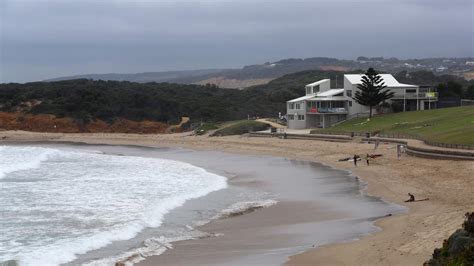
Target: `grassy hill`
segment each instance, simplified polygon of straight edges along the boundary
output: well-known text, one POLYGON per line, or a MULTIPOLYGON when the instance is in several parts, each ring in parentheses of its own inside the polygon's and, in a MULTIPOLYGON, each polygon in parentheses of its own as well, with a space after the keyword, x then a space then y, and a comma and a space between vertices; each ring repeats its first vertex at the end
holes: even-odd
POLYGON ((474 106, 459 107, 420 111, 390 114, 373 117, 369 122, 366 118, 362 118, 349 120, 334 127, 321 130, 328 132, 365 132, 400 135, 414 136, 424 140, 445 143, 474 145, 474 106))

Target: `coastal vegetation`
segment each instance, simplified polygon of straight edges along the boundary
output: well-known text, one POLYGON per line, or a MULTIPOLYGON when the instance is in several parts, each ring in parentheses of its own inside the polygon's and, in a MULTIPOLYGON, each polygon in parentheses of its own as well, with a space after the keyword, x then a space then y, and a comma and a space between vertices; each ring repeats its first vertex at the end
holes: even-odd
POLYGON ((203 123, 198 126, 198 127, 194 129, 195 134, 198 135, 203 135, 207 133, 207 132, 211 130, 215 130, 219 128, 217 124, 215 123, 203 123))
POLYGON ((443 266, 441 265, 463 266, 474 265, 474 212, 465 214, 465 220, 461 229, 459 229, 451 235, 448 239, 444 241, 443 246, 434 250, 432 258, 423 265, 428 266, 443 266))
POLYGON ((386 134, 404 136, 410 136, 430 141, 445 143, 474 145, 474 106, 459 107, 399 113, 395 113, 372 117, 371 119, 364 118, 352 119, 328 129, 321 129, 321 132, 343 133, 348 134, 351 132, 358 132, 362 133, 369 132, 372 134, 386 134))
MULTIPOLYGON (((0 84, 0 111, 7 113, 17 113, 15 123, 10 120, 8 129, 25 128, 35 131, 37 126, 23 125, 24 117, 34 115, 52 115, 54 119, 68 119, 77 125, 78 130, 88 130, 88 123, 99 122, 111 125, 123 121, 132 121, 136 122, 153 121, 168 125, 178 124, 182 117, 190 117, 190 124, 202 121, 211 123, 246 119, 250 117, 276 117, 279 112, 285 113, 287 100, 296 98, 305 94, 304 85, 325 78, 331 78, 331 87, 335 88, 343 84, 343 73, 360 73, 360 71, 345 72, 314 70, 310 70, 291 74, 275 79, 267 84, 255 86, 241 90, 222 89, 212 85, 192 85, 165 83, 137 83, 125 81, 108 81, 83 79, 49 82, 35 82, 22 84, 14 83, 0 84)), ((440 96, 445 95, 474 99, 474 81, 469 81, 450 75, 436 76, 430 72, 401 72, 395 76, 402 82, 417 84, 430 84, 434 86, 441 86, 440 96)), ((54 120, 46 124, 54 126, 54 120)), ((47 130, 43 126, 39 131, 47 130)), ((4 121, 0 127, 5 128, 4 121)))

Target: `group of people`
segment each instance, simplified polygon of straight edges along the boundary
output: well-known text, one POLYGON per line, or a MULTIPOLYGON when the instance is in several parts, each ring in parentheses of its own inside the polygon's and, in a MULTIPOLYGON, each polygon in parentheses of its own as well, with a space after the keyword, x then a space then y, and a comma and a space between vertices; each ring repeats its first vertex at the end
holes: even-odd
MULTIPOLYGON (((357 161, 362 158, 358 155, 356 154, 355 153, 353 157, 354 165, 355 166, 357 166, 357 161)), ((366 158, 366 164, 369 165, 370 165, 370 162, 369 161, 371 158, 369 154, 367 154, 365 160, 366 158)))

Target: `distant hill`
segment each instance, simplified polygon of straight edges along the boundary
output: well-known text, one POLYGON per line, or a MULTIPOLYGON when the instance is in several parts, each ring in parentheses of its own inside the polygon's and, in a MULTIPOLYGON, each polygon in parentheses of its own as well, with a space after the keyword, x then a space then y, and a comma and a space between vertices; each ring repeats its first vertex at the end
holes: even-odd
POLYGON ((185 79, 190 79, 224 71, 226 69, 205 69, 201 70, 194 70, 174 71, 154 72, 132 73, 126 73, 122 74, 118 73, 94 74, 89 74, 69 76, 61 77, 50 79, 44 81, 59 81, 66 80, 83 79, 121 81, 126 81, 142 83, 153 82, 173 82, 174 80, 185 79))
POLYGON ((245 66, 239 69, 212 69, 183 71, 151 72, 131 74, 95 74, 63 77, 47 80, 52 81, 75 79, 83 79, 125 81, 144 83, 149 82, 165 82, 185 84, 197 84, 201 85, 212 84, 222 88, 238 88, 238 89, 265 84, 275 79, 285 75, 309 70, 336 71, 348 72, 353 71, 363 71, 370 67, 373 67, 382 72, 386 72, 395 74, 402 71, 414 72, 419 71, 429 71, 439 75, 451 74, 461 77, 469 77, 470 73, 474 73, 474 58, 438 58, 416 59, 404 59, 376 57, 359 57, 355 60, 343 60, 334 58, 320 57, 314 57, 302 59, 296 58, 245 66))

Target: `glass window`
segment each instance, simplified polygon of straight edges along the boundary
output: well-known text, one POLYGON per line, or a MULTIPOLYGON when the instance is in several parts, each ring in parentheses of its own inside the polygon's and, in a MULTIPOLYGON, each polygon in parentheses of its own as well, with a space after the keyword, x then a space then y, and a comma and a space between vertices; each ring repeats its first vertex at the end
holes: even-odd
POLYGON ((313 87, 313 93, 315 93, 319 92, 320 88, 320 85, 317 85, 313 87))
POLYGON ((304 115, 298 115, 298 120, 304 120, 304 115))
POLYGON ((352 101, 347 102, 349 103, 349 107, 352 107, 352 101))
POLYGON ((294 115, 288 115, 288 119, 290 120, 294 120, 294 115))
POLYGON ((406 93, 416 93, 416 89, 406 89, 406 93))
POLYGON ((346 96, 348 97, 352 97, 352 90, 346 90, 346 96))
POLYGON ((306 94, 311 94, 312 92, 312 88, 310 87, 306 87, 306 94))

